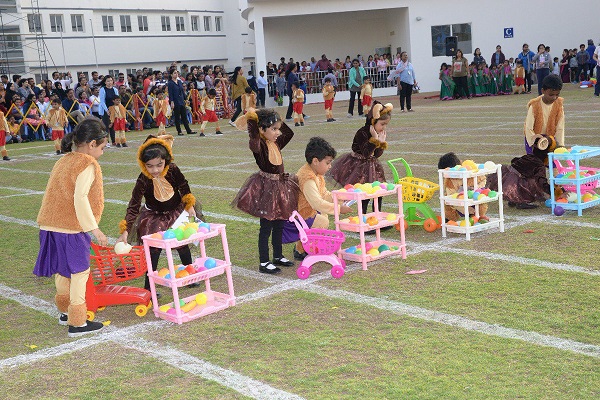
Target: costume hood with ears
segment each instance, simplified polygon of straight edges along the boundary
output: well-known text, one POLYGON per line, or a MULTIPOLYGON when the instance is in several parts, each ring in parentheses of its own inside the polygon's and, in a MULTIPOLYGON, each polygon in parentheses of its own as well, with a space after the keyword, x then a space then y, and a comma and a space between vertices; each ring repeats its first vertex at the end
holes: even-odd
POLYGON ((383 115, 391 113, 393 109, 393 103, 387 103, 384 105, 379 102, 380 101, 375 100, 372 107, 367 115, 365 125, 367 126, 374 125, 383 115))
POLYGON ((161 175, 163 177, 168 173, 169 165, 174 159, 172 151, 172 146, 174 139, 172 135, 162 135, 158 136, 149 135, 146 139, 144 143, 139 147, 137 155, 138 163, 140 167, 143 174, 150 179, 154 178, 148 171, 144 161, 142 161, 142 156, 144 152, 149 146, 154 145, 161 145, 166 149, 168 156, 167 160, 165 160, 165 167, 161 175))

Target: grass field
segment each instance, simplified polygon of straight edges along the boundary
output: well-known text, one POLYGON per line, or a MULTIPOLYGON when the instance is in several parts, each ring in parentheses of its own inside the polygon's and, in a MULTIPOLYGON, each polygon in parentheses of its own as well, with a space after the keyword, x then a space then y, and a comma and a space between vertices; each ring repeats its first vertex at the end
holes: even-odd
MULTIPOLYGON (((599 211, 595 208, 555 217, 543 206, 534 210, 516 210, 505 205, 505 232, 491 231, 474 234, 469 242, 461 235, 449 234, 448 239, 412 226, 407 232, 408 259, 386 258, 371 264, 367 272, 350 263, 344 278, 333 280, 326 265, 316 267, 309 280, 298 280, 293 267, 274 277, 258 273, 257 220, 231 208, 229 204, 246 178, 257 169, 247 143, 247 135, 224 124, 224 136, 215 136, 211 126, 206 137, 175 137, 174 156, 201 202, 208 221, 226 223, 238 305, 179 326, 157 319, 151 311, 143 319, 135 315, 133 306, 114 306, 97 313, 97 320, 112 322, 99 335, 69 340, 65 327, 57 325, 53 279, 35 277, 31 272, 39 249, 36 217, 51 168, 57 159, 49 141, 7 146, 13 161, 0 163, 0 241, 2 248, 0 284, 0 388, 6 399, 146 399, 227 399, 250 398, 279 399, 307 398, 318 399, 420 399, 461 398, 594 399, 600 397, 600 320, 599 211), (406 275, 412 269, 427 269, 422 275, 406 275)), ((397 97, 386 99, 398 106, 388 129, 388 147, 381 160, 405 157, 416 176, 437 182, 436 162, 441 154, 453 150, 463 159, 504 163, 523 153, 523 123, 530 94, 447 102, 427 99, 421 94, 413 100, 414 113, 400 113, 397 97)), ((114 241, 139 169, 135 159, 137 147, 149 132, 129 132, 129 149, 107 149, 100 160, 104 175, 106 204, 100 227, 114 241)), ((346 101, 334 104, 335 123, 326 123, 321 104, 304 107, 311 117, 282 152, 287 172, 295 172, 303 163, 305 145, 311 136, 323 136, 342 154, 349 150, 354 133, 365 120, 346 117, 346 101)), ((600 146, 600 103, 591 91, 565 86, 566 144, 600 146)), ((226 291, 226 281, 222 275, 212 281, 214 290, 226 291)), ((219 257, 220 247, 209 242, 208 251, 219 257)), ((293 245, 285 245, 284 254, 291 259, 293 245)), ((590 159, 585 165, 600 167, 599 159, 590 159)), ((199 290, 184 288, 180 291, 185 297, 199 290)), ((172 296, 165 287, 158 289, 167 300, 172 296)), ((499 209, 493 204, 487 214, 496 215, 499 209)), ((386 199, 385 210, 393 210, 392 202, 386 199)), ((429 205, 440 210, 435 196, 429 205)), ((396 232, 386 231, 384 237, 398 236, 396 232)), ((127 284, 144 285, 140 278, 127 284)))

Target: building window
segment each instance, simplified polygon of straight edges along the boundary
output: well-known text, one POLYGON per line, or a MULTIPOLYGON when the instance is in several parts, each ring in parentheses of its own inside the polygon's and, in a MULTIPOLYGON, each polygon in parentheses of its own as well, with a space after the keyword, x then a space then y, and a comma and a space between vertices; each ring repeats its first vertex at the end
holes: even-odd
POLYGON ((210 32, 212 30, 211 27, 211 17, 209 16, 205 16, 203 17, 204 25, 204 31, 210 32))
POLYGON ((171 31, 170 18, 169 16, 161 16, 161 19, 162 31, 171 31))
POLYGON ((445 45, 446 37, 451 36, 456 36, 458 40, 457 48, 462 50, 464 54, 472 54, 472 48, 471 23, 466 23, 462 24, 458 24, 435 26, 431 26, 432 48, 432 56, 446 56, 445 45))
POLYGON ((221 16, 217 16, 219 17, 215 17, 215 31, 220 32, 223 30, 223 20, 221 16))
POLYGON ((138 21, 139 31, 148 31, 148 20, 147 16, 138 16, 138 21))
POLYGON ((129 15, 121 15, 120 18, 121 32, 132 32, 131 21, 131 19, 129 15))
POLYGON ((136 76, 137 72, 137 69, 133 68, 127 68, 126 70, 126 74, 128 75, 130 74, 136 76))
POLYGON ((41 22, 41 18, 39 14, 27 14, 27 16, 29 32, 41 32, 42 30, 41 22))
POLYGON ((6 41, 6 46, 8 50, 17 50, 22 49, 22 44, 19 35, 6 35, 4 40, 6 41))
POLYGON ((63 27, 63 16, 60 14, 50 14, 50 20, 51 32, 64 32, 63 27))
POLYGON ((112 16, 108 16, 104 15, 102 17, 103 31, 105 32, 114 31, 113 17, 112 16))
POLYGON ((191 16, 191 30, 194 31, 199 31, 199 16, 191 16))
POLYGON ((72 14, 71 16, 72 30, 74 32, 82 32, 84 31, 83 24, 83 15, 79 14, 72 14))
POLYGON ((118 76, 119 72, 119 70, 118 69, 114 70, 113 69, 109 69, 108 74, 109 72, 109 75, 115 78, 115 81, 118 76))
POLYGON ((184 18, 184 17, 177 16, 175 17, 176 25, 176 30, 179 31, 185 31, 184 18))

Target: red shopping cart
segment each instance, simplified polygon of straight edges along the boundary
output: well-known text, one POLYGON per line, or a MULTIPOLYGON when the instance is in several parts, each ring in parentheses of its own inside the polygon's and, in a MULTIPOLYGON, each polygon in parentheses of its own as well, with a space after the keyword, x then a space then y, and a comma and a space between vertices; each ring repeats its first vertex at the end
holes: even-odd
POLYGON ((89 320, 94 320, 96 311, 101 310, 110 305, 136 304, 135 313, 142 318, 151 307, 151 292, 143 288, 124 286, 114 284, 143 276, 147 271, 146 259, 143 246, 134 246, 128 254, 116 254, 112 248, 100 246, 92 242, 90 260, 90 275, 87 282, 86 290, 87 316, 89 320))

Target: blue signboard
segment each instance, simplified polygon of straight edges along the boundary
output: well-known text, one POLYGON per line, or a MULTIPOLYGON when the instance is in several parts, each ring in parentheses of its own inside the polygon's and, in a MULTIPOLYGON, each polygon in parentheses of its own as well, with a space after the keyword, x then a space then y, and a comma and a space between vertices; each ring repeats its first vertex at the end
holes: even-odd
POLYGON ((513 38, 513 28, 511 27, 509 28, 504 28, 504 38, 513 38))

